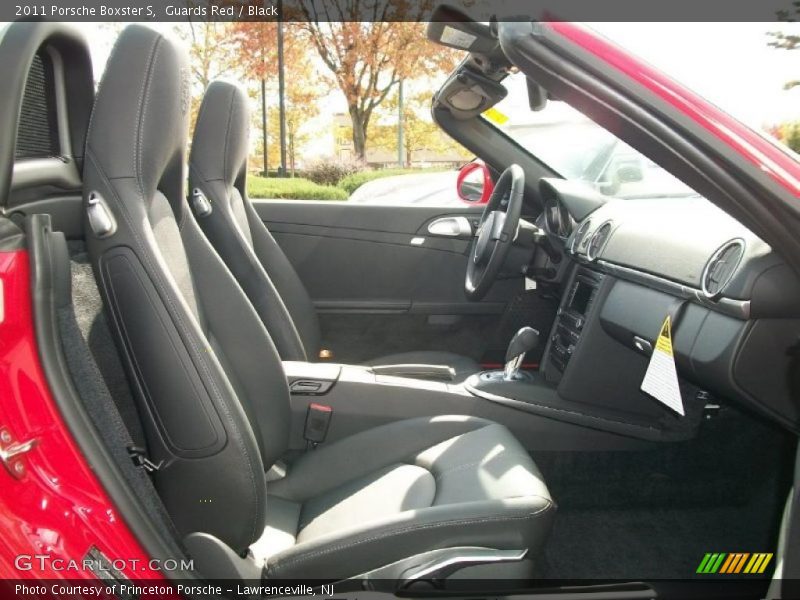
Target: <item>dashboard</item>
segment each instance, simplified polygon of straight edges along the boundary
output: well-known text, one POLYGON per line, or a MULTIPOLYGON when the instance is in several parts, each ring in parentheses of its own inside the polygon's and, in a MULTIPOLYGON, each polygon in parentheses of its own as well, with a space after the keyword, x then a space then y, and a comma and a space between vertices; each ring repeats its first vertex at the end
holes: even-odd
POLYGON ((545 352, 544 371, 547 378, 559 386, 559 394, 577 402, 590 402, 599 385, 612 395, 626 393, 622 388, 615 388, 614 377, 624 380, 620 364, 638 365, 630 376, 628 411, 652 413, 637 387, 665 316, 679 307, 683 313, 673 341, 678 374, 693 398, 715 398, 747 405, 797 431, 800 426, 800 405, 797 384, 791 373, 799 367, 796 349, 800 343, 800 280, 770 246, 729 215, 701 197, 626 200, 604 197, 583 183, 547 178, 539 181, 543 210, 538 222, 573 267, 567 276, 558 315, 545 352), (605 364, 619 373, 601 381, 596 373, 605 364), (645 360, 630 360, 633 354, 645 360))

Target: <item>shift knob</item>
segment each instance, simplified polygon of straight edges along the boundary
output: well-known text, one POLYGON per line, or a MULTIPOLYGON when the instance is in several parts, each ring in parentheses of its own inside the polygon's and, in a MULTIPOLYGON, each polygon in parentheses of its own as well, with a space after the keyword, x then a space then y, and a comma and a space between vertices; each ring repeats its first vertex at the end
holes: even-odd
POLYGON ((539 331, 527 326, 520 329, 511 340, 508 347, 505 358, 506 362, 504 372, 505 379, 514 379, 516 376, 523 361, 525 354, 538 346, 540 338, 539 331))

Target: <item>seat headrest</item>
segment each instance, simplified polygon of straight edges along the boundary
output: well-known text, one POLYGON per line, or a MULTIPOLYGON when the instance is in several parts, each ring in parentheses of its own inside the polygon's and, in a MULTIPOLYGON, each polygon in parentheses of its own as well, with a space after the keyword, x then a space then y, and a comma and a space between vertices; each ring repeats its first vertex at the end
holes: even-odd
POLYGON ((192 143, 190 159, 190 168, 206 181, 222 181, 227 185, 243 185, 247 162, 248 152, 249 109, 246 94, 238 85, 217 79, 210 84, 205 94, 199 111, 192 143))
POLYGON ((87 136, 87 153, 106 179, 134 178, 144 199, 150 198, 157 188, 169 197, 182 190, 190 95, 186 54, 180 47, 156 31, 140 25, 129 25, 120 35, 112 51, 99 86, 87 136))

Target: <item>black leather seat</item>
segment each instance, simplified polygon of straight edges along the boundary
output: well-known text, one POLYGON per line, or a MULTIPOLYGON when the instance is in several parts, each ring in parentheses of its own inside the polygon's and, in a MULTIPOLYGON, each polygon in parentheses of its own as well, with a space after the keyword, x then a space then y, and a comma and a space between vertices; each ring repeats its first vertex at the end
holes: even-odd
POLYGON ((322 446, 291 464, 286 476, 274 482, 266 473, 288 449, 291 417, 286 377, 273 342, 246 295, 202 233, 188 207, 184 185, 189 85, 184 53, 157 32, 134 24, 123 31, 111 56, 99 88, 88 134, 84 182, 87 245, 143 423, 150 459, 163 464, 152 476, 178 531, 197 547, 214 536, 226 544, 235 559, 264 567, 269 577, 346 579, 409 557, 444 549, 537 550, 547 533, 555 507, 534 462, 504 426, 462 415, 403 420, 322 446))
MULTIPOLYGON (((254 209, 246 193, 247 158, 249 149, 248 134, 250 124, 247 97, 240 88, 223 80, 210 83, 199 112, 190 155, 190 190, 199 190, 210 204, 193 199, 193 207, 201 227, 244 290, 270 333, 283 360, 318 360, 321 338, 319 321, 311 298, 292 265, 254 209)), ((431 364, 452 366, 459 381, 480 370, 478 363, 470 358, 446 352, 422 351, 381 357, 367 361, 367 365, 408 364, 431 364)))

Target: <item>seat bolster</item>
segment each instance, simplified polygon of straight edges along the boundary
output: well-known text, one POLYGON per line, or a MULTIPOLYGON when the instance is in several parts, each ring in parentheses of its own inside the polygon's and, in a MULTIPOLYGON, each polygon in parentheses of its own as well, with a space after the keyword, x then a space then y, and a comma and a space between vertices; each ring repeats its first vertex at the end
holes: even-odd
POLYGON ((401 559, 426 551, 457 546, 481 546, 500 549, 522 549, 539 547, 549 531, 555 506, 549 496, 527 496, 514 498, 438 506, 400 513, 377 526, 373 523, 328 534, 296 545, 271 557, 266 563, 267 578, 301 578, 338 579, 344 577, 353 577, 401 559))
POLYGON ((290 500, 303 502, 327 492, 347 482, 364 476, 394 464, 405 462, 412 463, 416 455, 423 451, 451 438, 492 425, 491 421, 481 418, 453 415, 407 419, 364 431, 305 454, 293 464, 289 476, 270 484, 270 493, 290 500))
POLYGON ((248 424, 256 437, 265 467, 271 466, 285 450, 288 445, 288 432, 284 424, 290 420, 289 397, 288 386, 278 353, 268 333, 244 293, 202 232, 194 219, 188 218, 183 224, 181 230, 182 239, 188 253, 201 306, 206 319, 206 336, 215 354, 222 365, 249 419, 248 424))
POLYGON ((192 186, 202 190, 214 207, 211 213, 197 218, 197 222, 206 236, 244 291, 270 335, 283 360, 293 360, 304 361, 308 358, 294 321, 272 281, 249 244, 247 236, 250 232, 249 227, 246 231, 237 223, 231 202, 243 202, 235 188, 227 188, 222 180, 206 181, 192 164, 190 170, 192 186))
POLYGON ((363 362, 364 366, 372 366, 402 364, 418 364, 445 365, 453 368, 455 372, 455 381, 460 383, 471 375, 479 372, 481 368, 478 362, 468 357, 454 353, 441 351, 414 351, 387 355, 363 362))
POLYGON ((295 268, 270 232, 246 194, 246 190, 240 189, 244 203, 244 207, 253 240, 253 251, 269 276, 288 310, 300 336, 306 354, 311 362, 317 362, 321 345, 321 329, 316 309, 310 296, 295 268))

